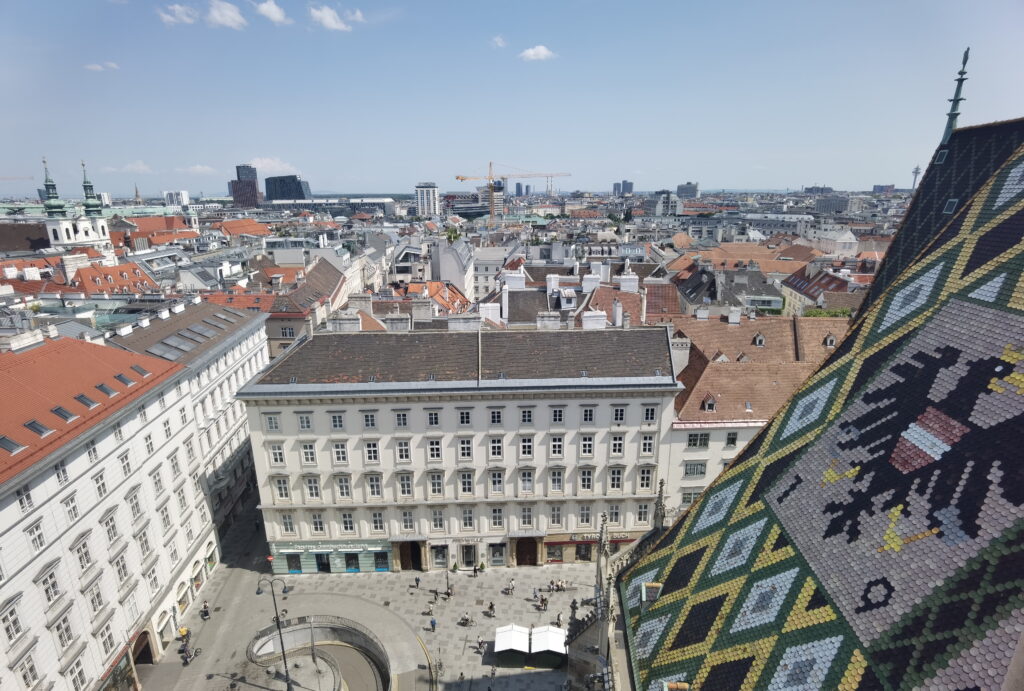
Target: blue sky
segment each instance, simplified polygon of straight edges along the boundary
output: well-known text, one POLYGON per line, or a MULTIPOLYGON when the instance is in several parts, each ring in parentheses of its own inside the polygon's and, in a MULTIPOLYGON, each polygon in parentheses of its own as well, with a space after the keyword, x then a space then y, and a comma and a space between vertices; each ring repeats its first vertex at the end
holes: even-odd
POLYGON ((223 195, 236 163, 257 160, 260 175, 300 172, 316 191, 409 191, 418 180, 432 180, 449 189, 469 187, 453 176, 485 172, 489 159, 522 170, 571 172, 561 189, 609 190, 614 179, 630 178, 641 191, 698 179, 703 188, 797 188, 815 183, 856 190, 887 182, 909 187, 912 167, 926 163, 941 133, 963 47, 972 46, 961 126, 1024 116, 1024 5, 1018 0, 922 0, 835 2, 556 0, 338 3, 327 0, 175 0, 4 0, 0 5, 1 177, 34 175, 35 181, 0 181, 0 196, 31 192, 41 184, 41 156, 46 154, 63 195, 80 194, 78 159, 85 158, 97 188, 121 196, 137 183, 145 195, 172 188, 223 195))

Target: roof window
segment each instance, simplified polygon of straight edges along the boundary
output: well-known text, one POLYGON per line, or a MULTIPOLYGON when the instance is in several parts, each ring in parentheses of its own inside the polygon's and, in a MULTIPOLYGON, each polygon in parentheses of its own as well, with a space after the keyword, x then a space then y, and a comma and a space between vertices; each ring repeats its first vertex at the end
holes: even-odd
POLYGON ((0 435, 0 448, 8 452, 13 455, 26 448, 25 446, 4 435, 0 435))
POLYGON ((131 369, 144 378, 150 376, 152 372, 150 372, 141 366, 136 364, 131 365, 131 369))
POLYGON ((109 385, 102 383, 95 386, 95 388, 102 392, 108 397, 112 398, 119 393, 113 389, 109 385))
POLYGON ((825 338, 825 347, 830 348, 834 348, 836 344, 836 340, 835 336, 830 333, 825 338))
POLYGON ((945 162, 948 153, 948 150, 940 150, 936 155, 933 163, 937 165, 945 162))
POLYGON ((754 335, 753 344, 758 347, 765 347, 765 338, 760 332, 754 335))
POLYGON ((80 394, 74 397, 81 404, 90 409, 98 406, 99 404, 84 394, 80 394))
POLYGON ((121 373, 119 373, 113 376, 115 379, 127 387, 133 386, 136 382, 121 373))
POLYGON ((65 408, 61 406, 57 406, 51 411, 56 415, 67 422, 69 422, 79 417, 65 408))
POLYGON ((41 437, 44 437, 53 432, 53 430, 47 427, 38 421, 33 419, 25 423, 24 426, 37 434, 41 437))
POLYGON ((956 208, 958 203, 958 199, 949 199, 946 203, 942 213, 945 214, 953 214, 956 208))
POLYGON ((716 400, 712 394, 708 394, 703 400, 701 404, 701 410, 707 412, 715 412, 716 408, 716 400))

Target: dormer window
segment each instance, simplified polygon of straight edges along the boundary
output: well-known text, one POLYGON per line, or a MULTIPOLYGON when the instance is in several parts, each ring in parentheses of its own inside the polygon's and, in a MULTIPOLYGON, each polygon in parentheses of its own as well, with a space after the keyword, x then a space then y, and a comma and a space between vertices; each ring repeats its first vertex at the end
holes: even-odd
POLYGON ((38 421, 33 419, 23 425, 41 437, 44 437, 53 432, 53 430, 47 427, 38 421))
POLYGON ((116 396, 118 392, 113 389, 106 384, 102 383, 95 386, 95 388, 102 392, 108 397, 112 397, 116 396))
POLYGON ((58 406, 50 411, 65 421, 69 422, 79 417, 62 406, 58 406))
POLYGON ((135 383, 134 381, 123 374, 119 373, 114 375, 115 379, 127 387, 133 386, 135 383))
POLYGON ((151 373, 140 365, 131 365, 131 369, 144 378, 150 376, 151 373))
POLYGON ((716 412, 716 399, 712 394, 708 394, 703 400, 701 404, 701 410, 705 412, 716 412))
POLYGON ((99 405, 97 403, 84 394, 79 394, 74 398, 85 407, 90 409, 99 405))
POLYGON ((826 348, 834 348, 836 345, 836 337, 830 333, 825 337, 824 344, 826 348))
POLYGON ((765 347, 765 337, 760 333, 756 333, 753 339, 753 344, 757 347, 765 347))
POLYGON ((2 449, 13 455, 27 447, 4 435, 0 435, 0 449, 2 449))

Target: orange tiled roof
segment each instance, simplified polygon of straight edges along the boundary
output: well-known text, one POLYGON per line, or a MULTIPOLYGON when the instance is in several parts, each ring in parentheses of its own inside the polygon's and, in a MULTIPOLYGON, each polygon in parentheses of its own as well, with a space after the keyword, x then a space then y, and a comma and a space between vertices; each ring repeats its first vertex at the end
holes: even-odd
POLYGON ((247 310, 251 309, 269 313, 273 311, 274 302, 277 296, 273 293, 245 294, 241 292, 223 291, 219 292, 207 293, 202 294, 202 300, 212 303, 247 310))
POLYGON ((108 267, 97 264, 79 268, 70 284, 76 289, 89 295, 102 293, 109 294, 115 293, 130 294, 153 292, 159 292, 159 287, 135 262, 128 262, 112 267, 108 267))
POLYGON ((183 368, 179 365, 157 358, 74 339, 57 339, 21 352, 0 353, 0 388, 9 394, 0 398, 0 433, 25 447, 13 454, 0 449, 0 482, 6 482, 69 442, 83 435, 100 421, 140 399, 183 368), (23 425, 34 420, 50 431, 41 436, 23 425), (59 405, 76 417, 68 422, 52 411, 59 405), (74 398, 82 393, 98 405, 90 408, 74 398), (107 386, 116 393, 110 397, 95 388, 99 383, 107 386), (114 378, 119 373, 134 382, 130 387, 114 378), (146 377, 131 368, 138 365, 150 374, 146 377))
POLYGON ((271 235, 271 232, 266 224, 260 223, 252 219, 235 219, 214 223, 211 227, 222 231, 225 235, 232 236, 248 235, 257 236, 266 236, 271 235))
POLYGON ((183 216, 154 216, 152 217, 125 217, 125 220, 135 225, 137 229, 131 234, 147 234, 177 230, 187 230, 190 229, 183 216))
POLYGON ((358 310, 357 313, 360 319, 360 327, 361 331, 382 331, 386 330, 385 326, 377 319, 372 314, 368 314, 366 311, 358 310))
POLYGON ((150 235, 146 238, 150 246, 155 246, 159 245, 170 244, 180 240, 194 239, 199 237, 199 233, 194 231, 174 231, 165 233, 157 233, 150 235))

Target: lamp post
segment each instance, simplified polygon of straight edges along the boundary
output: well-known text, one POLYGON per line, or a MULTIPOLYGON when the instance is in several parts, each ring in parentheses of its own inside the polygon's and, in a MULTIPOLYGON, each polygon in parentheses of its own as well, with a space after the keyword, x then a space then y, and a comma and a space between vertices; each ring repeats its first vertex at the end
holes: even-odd
POLYGON ((273 619, 276 626, 279 637, 284 668, 286 685, 288 691, 292 691, 292 686, 281 625, 281 617, 287 614, 287 610, 279 610, 276 601, 276 594, 274 588, 274 583, 280 583, 282 587, 282 595, 288 594, 289 590, 287 584, 280 578, 270 578, 264 577, 259 579, 257 587, 256 594, 259 595, 263 592, 261 586, 266 584, 271 592, 275 615, 273 619))

